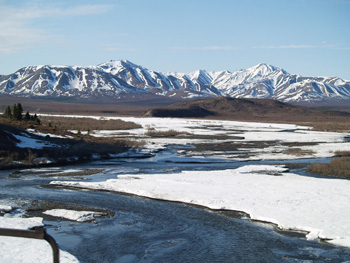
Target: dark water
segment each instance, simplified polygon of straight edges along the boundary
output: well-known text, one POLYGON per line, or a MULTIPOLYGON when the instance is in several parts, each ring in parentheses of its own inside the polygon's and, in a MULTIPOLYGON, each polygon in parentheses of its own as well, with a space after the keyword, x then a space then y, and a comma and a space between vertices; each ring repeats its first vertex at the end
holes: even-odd
MULTIPOLYGON (((350 261, 350 249, 334 246, 324 243, 308 241, 302 238, 288 236, 277 233, 272 226, 253 223, 246 219, 231 218, 203 209, 192 207, 182 204, 157 201, 138 197, 114 194, 115 193, 42 188, 40 185, 44 185, 53 180, 67 180, 67 177, 57 178, 45 178, 35 174, 23 176, 19 178, 8 177, 11 171, 1 171, 0 176, 0 199, 23 200, 44 200, 107 209, 115 212, 114 217, 97 219, 98 224, 61 221, 45 221, 48 231, 57 241, 62 249, 74 255, 82 262, 343 262, 350 261)), ((155 172, 181 170, 224 169, 236 167, 243 164, 233 163, 171 163, 164 161, 162 157, 172 154, 165 152, 155 160, 112 161, 81 165, 75 168, 103 167, 121 173, 155 172)), ((90 176, 86 180, 93 180, 104 179, 90 176)))

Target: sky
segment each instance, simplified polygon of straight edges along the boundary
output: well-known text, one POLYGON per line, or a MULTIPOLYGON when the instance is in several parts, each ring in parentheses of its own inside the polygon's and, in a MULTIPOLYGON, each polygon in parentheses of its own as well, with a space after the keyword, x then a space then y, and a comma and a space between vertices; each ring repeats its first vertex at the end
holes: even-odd
POLYGON ((200 69, 211 71, 227 70, 232 71, 248 68, 263 62, 283 69, 290 73, 305 76, 336 76, 350 81, 350 0, 175 0, 31 0, 0 0, 0 74, 10 74, 23 67, 34 65, 54 65, 85 66, 96 65, 112 60, 125 59, 154 71, 187 73, 200 69))

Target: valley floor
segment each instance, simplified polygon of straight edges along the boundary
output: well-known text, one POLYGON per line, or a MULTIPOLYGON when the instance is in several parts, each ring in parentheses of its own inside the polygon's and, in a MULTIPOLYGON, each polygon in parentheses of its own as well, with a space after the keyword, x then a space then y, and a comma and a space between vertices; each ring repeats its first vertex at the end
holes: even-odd
MULTIPOLYGON (((88 176, 81 174, 78 178, 53 172, 49 186, 59 189, 87 189, 125 193, 155 199, 180 202, 208 207, 215 210, 231 210, 244 212, 253 220, 273 223, 280 229, 304 232, 308 240, 320 240, 337 245, 350 247, 350 224, 348 219, 350 215, 350 181, 346 179, 313 175, 304 171, 307 165, 314 162, 329 162, 337 153, 347 151, 350 147, 346 133, 316 131, 307 126, 289 124, 167 118, 105 117, 105 119, 119 119, 136 123, 142 127, 128 130, 90 130, 90 136, 120 138, 131 140, 144 140, 144 146, 134 157, 148 157, 143 162, 154 163, 154 169, 142 169, 136 165, 136 159, 127 154, 111 161, 113 168, 104 167, 102 170, 88 176), (194 169, 188 169, 186 165, 193 165, 194 169), (126 171, 122 165, 129 167, 126 171)), ((7 217, 0 218, 9 226, 17 226, 18 215, 11 214, 11 205, 2 199, 0 208, 7 217)), ((26 179, 26 172, 32 176, 44 176, 48 172, 37 170, 23 170, 18 173, 18 180, 26 179)), ((56 216, 61 219, 69 213, 56 211, 56 216)), ((65 262, 75 262, 74 257, 65 262)), ((0 243, 5 241, 0 237, 0 243)), ((92 116, 88 118, 101 118, 92 116)))

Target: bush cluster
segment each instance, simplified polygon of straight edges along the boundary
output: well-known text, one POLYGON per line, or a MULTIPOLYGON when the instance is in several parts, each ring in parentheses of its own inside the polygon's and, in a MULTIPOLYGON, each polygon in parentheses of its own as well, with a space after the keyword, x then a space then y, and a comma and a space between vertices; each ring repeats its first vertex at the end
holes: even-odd
POLYGON ((56 132, 62 131, 77 130, 83 131, 104 130, 123 130, 141 128, 142 126, 135 123, 123 121, 118 119, 114 120, 93 119, 84 117, 74 118, 76 117, 63 117, 45 116, 41 116, 41 120, 42 126, 48 127, 56 130, 56 132))
POLYGON ((148 129, 145 133, 146 136, 155 137, 174 137, 178 135, 188 135, 188 133, 186 132, 177 131, 172 129, 165 131, 157 131, 152 129, 148 129))
POLYGON ((343 178, 349 178, 350 180, 350 157, 342 157, 338 158, 333 158, 330 163, 316 163, 311 165, 307 168, 307 172, 309 172, 315 174, 338 177, 343 178))

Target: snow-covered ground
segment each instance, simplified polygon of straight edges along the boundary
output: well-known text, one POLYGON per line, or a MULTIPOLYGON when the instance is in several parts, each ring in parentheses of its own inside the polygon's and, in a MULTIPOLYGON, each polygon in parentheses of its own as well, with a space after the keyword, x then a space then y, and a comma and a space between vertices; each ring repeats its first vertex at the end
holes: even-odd
MULTIPOLYGON (((233 143, 246 143, 260 141, 277 141, 291 143, 314 143, 314 145, 296 146, 287 147, 284 145, 275 145, 271 147, 261 149, 249 149, 250 153, 255 152, 249 157, 242 158, 238 156, 238 159, 244 160, 278 160, 308 158, 321 158, 334 156, 336 151, 345 151, 350 149, 350 142, 347 142, 344 138, 347 134, 342 133, 314 131, 309 127, 290 124, 231 121, 190 119, 174 118, 154 118, 132 117, 109 117, 66 115, 72 117, 81 117, 97 119, 119 119, 140 124, 142 128, 127 130, 97 130, 90 132, 90 136, 103 137, 111 137, 132 138, 136 136, 143 139, 147 143, 146 147, 153 151, 156 149, 163 149, 165 145, 174 144, 189 145, 195 143, 210 143, 214 141, 213 139, 197 139, 192 137, 197 136, 206 135, 217 136, 218 140, 222 136, 227 136, 226 141, 233 143), (145 135, 149 130, 156 131, 166 131, 173 130, 188 134, 192 136, 180 136, 168 138, 152 138, 145 135), (297 154, 285 153, 290 148, 297 148, 306 152, 303 154, 297 154), (236 137, 245 137, 243 139, 236 137)), ((65 115, 51 115, 58 117, 64 117, 65 115)), ((229 155, 228 158, 235 158, 235 155, 229 155)))
MULTIPOLYGON (((5 263, 12 262, 24 262, 28 263, 49 262, 53 262, 53 254, 52 249, 48 242, 44 240, 4 236, 0 236, 0 260, 5 263)), ((7 228, 27 230, 33 227, 39 226, 43 226, 42 218, 38 217, 32 218, 24 218, 0 217, 0 228, 7 228)), ((77 258, 65 251, 60 250, 60 262, 65 263, 69 263, 80 262, 77 258)))
MULTIPOLYGON (((26 131, 34 134, 40 136, 44 137, 49 136, 55 138, 67 138, 67 136, 63 136, 50 133, 43 133, 39 132, 34 129, 32 129, 28 128, 27 130, 26 128, 26 131)), ((72 138, 74 137, 69 137, 72 138)))
POLYGON ((53 144, 43 141, 32 138, 23 133, 23 135, 18 135, 12 134, 16 139, 20 141, 21 142, 17 143, 17 147, 23 148, 42 149, 45 147, 58 147, 58 145, 53 144))

